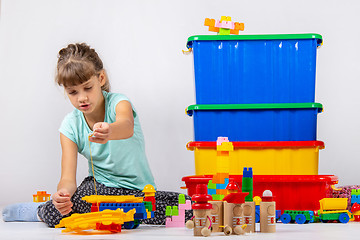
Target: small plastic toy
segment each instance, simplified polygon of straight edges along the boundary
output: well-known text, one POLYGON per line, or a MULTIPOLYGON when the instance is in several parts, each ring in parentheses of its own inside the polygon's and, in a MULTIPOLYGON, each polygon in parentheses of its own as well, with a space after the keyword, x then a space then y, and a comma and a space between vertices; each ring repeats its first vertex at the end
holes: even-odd
POLYGON ((354 221, 360 221, 360 205, 358 203, 354 203, 352 206, 351 211, 354 217, 354 221))
POLYGON ((342 223, 347 223, 350 221, 354 220, 353 214, 347 210, 348 199, 346 198, 324 198, 319 201, 320 203, 320 209, 318 212, 319 217, 320 221, 326 223, 330 221, 334 221, 342 223))
POLYGON ((243 31, 244 29, 244 23, 234 22, 231 21, 231 17, 227 16, 222 16, 220 20, 216 20, 208 18, 205 19, 205 21, 204 26, 208 26, 209 27, 209 31, 216 32, 220 35, 228 35, 233 34, 238 35, 240 30, 243 31))
POLYGON ((115 210, 106 210, 99 212, 93 212, 82 214, 74 214, 69 217, 62 219, 59 224, 54 227, 57 228, 66 227, 62 232, 74 232, 81 233, 86 230, 92 230, 90 229, 99 230, 107 230, 114 233, 117 232, 121 232, 121 225, 125 222, 134 221, 134 215, 136 211, 135 209, 131 210, 125 214, 121 209, 115 210))
POLYGON ((262 198, 262 202, 260 202, 260 232, 271 233, 277 232, 276 231, 276 215, 275 217, 276 210, 275 203, 273 200, 273 196, 271 191, 269 190, 264 190, 262 198))
POLYGON ((165 223, 166 227, 184 227, 185 225, 185 210, 190 210, 191 208, 191 201, 189 200, 185 200, 185 198, 184 194, 180 194, 179 197, 178 202, 179 200, 178 206, 170 207, 172 206, 167 206, 166 209, 166 221, 165 223))
POLYGON ((51 194, 47 194, 47 192, 45 191, 37 191, 37 194, 34 194, 33 197, 33 202, 45 202, 50 200, 50 198, 51 194))
POLYGON ((294 222, 298 224, 312 223, 315 220, 314 213, 313 211, 309 211, 291 210, 285 210, 283 214, 280 217, 281 222, 285 224, 294 222))

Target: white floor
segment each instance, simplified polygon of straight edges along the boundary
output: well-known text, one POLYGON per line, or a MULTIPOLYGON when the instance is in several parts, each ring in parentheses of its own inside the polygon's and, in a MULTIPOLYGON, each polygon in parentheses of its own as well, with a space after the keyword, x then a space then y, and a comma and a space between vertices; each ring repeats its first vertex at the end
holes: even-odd
MULTIPOLYGON (((0 219, 0 240, 17 239, 32 239, 40 240, 44 239, 48 240, 55 239, 111 239, 135 239, 139 240, 144 239, 170 239, 174 240, 181 239, 193 239, 193 231, 185 228, 166 228, 163 226, 157 226, 141 225, 138 229, 132 230, 124 230, 120 233, 116 234, 80 235, 62 233, 60 229, 55 229, 49 228, 43 223, 4 222, 0 219)), ((255 233, 244 236, 224 236, 223 233, 214 233, 208 238, 217 239, 225 239, 241 238, 250 240, 254 239, 258 239, 303 240, 312 239, 316 240, 335 239, 360 239, 360 222, 352 222, 347 224, 343 224, 331 223, 327 224, 323 223, 316 223, 303 225, 291 224, 286 224, 277 223, 277 233, 255 233)))

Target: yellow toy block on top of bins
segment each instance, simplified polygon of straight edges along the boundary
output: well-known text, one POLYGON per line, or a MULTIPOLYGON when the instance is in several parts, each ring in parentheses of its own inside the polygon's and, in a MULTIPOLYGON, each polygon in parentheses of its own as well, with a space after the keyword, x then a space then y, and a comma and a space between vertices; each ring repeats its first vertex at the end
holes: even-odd
MULTIPOLYGON (((324 149, 324 143, 321 141, 287 141, 277 142, 232 142, 234 146, 234 151, 229 152, 229 173, 232 175, 242 175, 243 167, 252 167, 255 175, 317 175, 318 171, 319 149, 324 149)), ((196 175, 216 174, 218 172, 217 160, 218 162, 217 149, 217 145, 215 141, 213 142, 189 142, 187 145, 188 150, 194 151, 195 159, 195 171, 196 175)))

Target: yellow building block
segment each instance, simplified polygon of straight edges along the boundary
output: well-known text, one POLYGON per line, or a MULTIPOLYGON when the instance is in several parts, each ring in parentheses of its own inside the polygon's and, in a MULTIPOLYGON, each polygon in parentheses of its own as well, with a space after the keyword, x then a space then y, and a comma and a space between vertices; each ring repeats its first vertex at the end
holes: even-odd
POLYGON ((143 202, 143 198, 141 197, 136 197, 133 195, 111 196, 113 195, 93 195, 89 196, 85 196, 81 199, 90 203, 141 203, 143 202))

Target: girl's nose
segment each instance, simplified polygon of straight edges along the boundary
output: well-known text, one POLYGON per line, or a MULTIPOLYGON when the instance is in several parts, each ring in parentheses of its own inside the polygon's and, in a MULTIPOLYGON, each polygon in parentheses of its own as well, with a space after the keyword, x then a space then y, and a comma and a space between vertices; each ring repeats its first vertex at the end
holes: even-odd
POLYGON ((79 98, 79 101, 82 102, 86 102, 88 99, 86 94, 81 94, 79 98))

